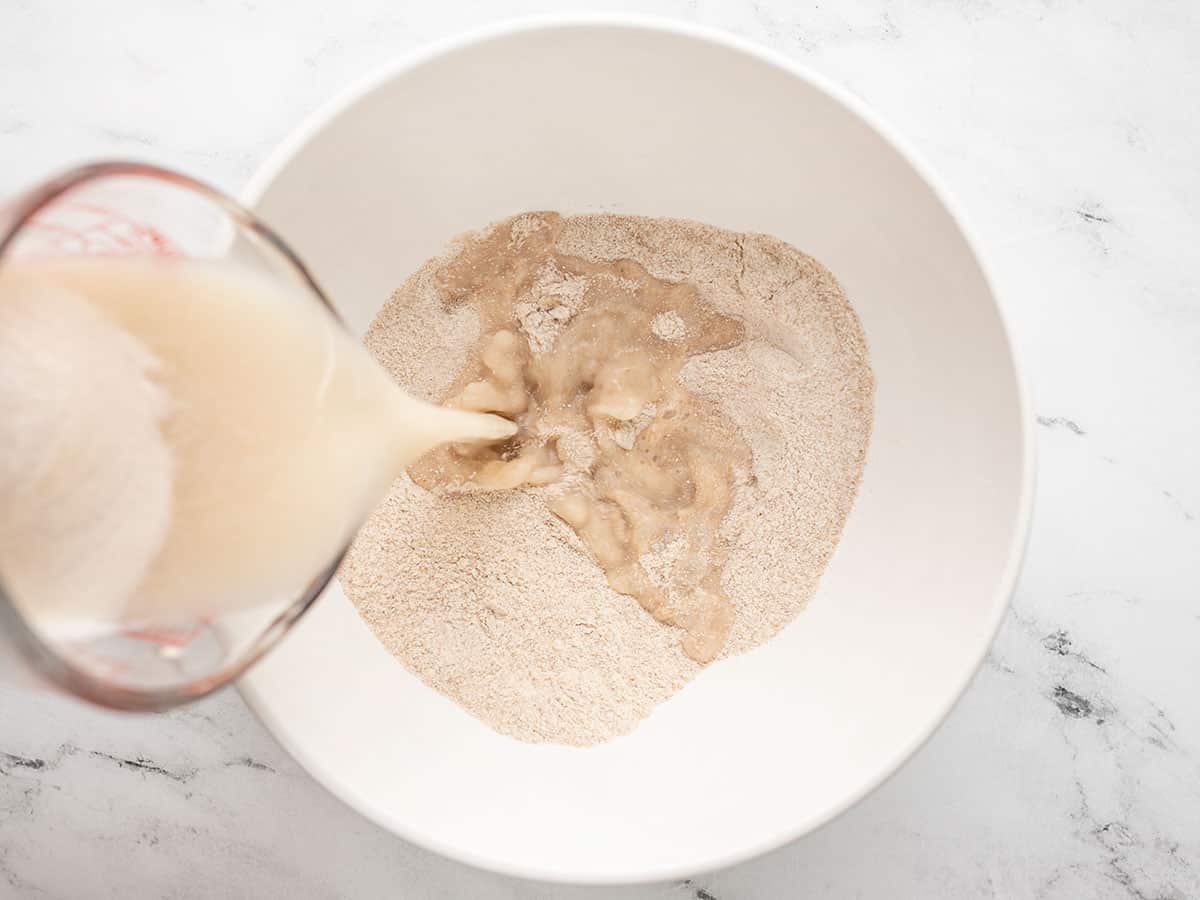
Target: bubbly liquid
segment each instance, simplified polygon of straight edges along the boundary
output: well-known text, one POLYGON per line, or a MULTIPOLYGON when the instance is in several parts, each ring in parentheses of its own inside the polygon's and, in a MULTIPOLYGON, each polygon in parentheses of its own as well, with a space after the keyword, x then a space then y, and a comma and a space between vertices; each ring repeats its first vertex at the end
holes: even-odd
POLYGON ((406 465, 439 443, 502 440, 516 432, 512 423, 498 417, 430 406, 407 395, 312 299, 233 266, 199 262, 99 259, 66 262, 8 264, 0 269, 0 579, 29 618, 42 625, 162 624, 211 617, 265 603, 288 603, 332 563, 377 500, 406 465))

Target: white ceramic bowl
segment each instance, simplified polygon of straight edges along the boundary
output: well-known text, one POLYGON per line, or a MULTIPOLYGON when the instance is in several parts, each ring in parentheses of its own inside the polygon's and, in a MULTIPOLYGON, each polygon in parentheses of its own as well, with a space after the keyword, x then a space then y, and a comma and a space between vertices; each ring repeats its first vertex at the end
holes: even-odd
POLYGON ((522 744, 490 730, 412 676, 380 646, 336 585, 282 645, 241 683, 246 698, 283 745, 324 785, 358 811, 414 843, 479 866, 534 878, 575 882, 653 881, 723 866, 778 846, 823 824, 878 785, 926 740, 965 688, 990 644, 1013 586, 1029 518, 1032 470, 1028 407, 1001 312, 960 217, 904 145, 852 96, 779 57, 724 34, 640 19, 575 18, 516 23, 443 44, 381 72, 308 122, 264 167, 247 193, 250 203, 296 247, 354 328, 363 330, 391 291, 453 236, 521 210, 604 211, 678 217, 775 235, 820 258, 840 280, 862 319, 878 384, 874 425, 862 489, 835 556, 809 609, 769 644, 744 656, 714 664, 628 736, 591 749, 522 744))

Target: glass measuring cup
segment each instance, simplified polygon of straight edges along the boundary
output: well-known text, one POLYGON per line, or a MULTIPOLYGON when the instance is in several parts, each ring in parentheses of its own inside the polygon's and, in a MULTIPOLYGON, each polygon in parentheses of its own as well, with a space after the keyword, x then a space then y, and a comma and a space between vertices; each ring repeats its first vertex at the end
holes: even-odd
MULTIPOLYGON (((41 183, 0 207, 0 268, 29 260, 108 256, 231 262, 284 286, 296 302, 316 304, 336 320, 336 314, 316 283, 292 251, 254 215, 224 194, 194 179, 155 166, 125 162, 103 162, 77 168, 41 183)), ((130 710, 158 710, 201 697, 238 676, 281 638, 318 596, 334 574, 345 547, 331 559, 314 560, 305 587, 296 594, 242 610, 156 626, 122 627, 117 623, 103 634, 71 638, 49 632, 15 601, 0 570, 0 672, 47 684, 104 706, 130 710)))

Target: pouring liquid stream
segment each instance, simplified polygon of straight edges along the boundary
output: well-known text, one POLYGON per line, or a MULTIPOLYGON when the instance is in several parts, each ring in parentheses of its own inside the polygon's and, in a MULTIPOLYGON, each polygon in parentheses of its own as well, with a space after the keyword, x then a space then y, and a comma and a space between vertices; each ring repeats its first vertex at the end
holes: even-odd
POLYGON ((504 440, 516 427, 501 417, 433 406, 407 395, 325 310, 272 280, 228 264, 174 260, 95 259, 14 263, 0 268, 0 583, 36 631, 54 638, 81 639, 120 629, 166 628, 258 608, 284 608, 336 559, 375 503, 407 465, 438 444, 504 440))

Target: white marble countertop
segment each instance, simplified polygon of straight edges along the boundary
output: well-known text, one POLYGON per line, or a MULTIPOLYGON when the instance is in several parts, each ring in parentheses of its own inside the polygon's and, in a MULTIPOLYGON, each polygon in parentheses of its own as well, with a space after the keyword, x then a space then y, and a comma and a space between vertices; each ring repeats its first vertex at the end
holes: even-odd
MULTIPOLYGON (((1200 9, 1187 0, 952 0, 860 0, 815 5, 776 0, 659 0, 641 3, 593 3, 590 8, 655 12, 724 27, 783 51, 858 92, 911 138, 964 203, 995 269, 1035 391, 1040 468, 1033 536, 1013 606, 986 666, 935 738, 884 788, 822 831, 765 857, 685 883, 596 891, 529 884, 470 869, 404 844, 340 805, 289 759, 231 691, 168 716, 120 717, 41 696, 0 692, 0 898, 224 897, 647 898, 1126 898, 1200 898, 1200 174, 1200 9)), ((235 192, 273 145, 308 112, 348 83, 404 50, 489 20, 547 10, 551 3, 255 0, 173 3, 6 0, 0 17, 0 195, 65 164, 92 157, 132 155, 183 168, 235 192)))

